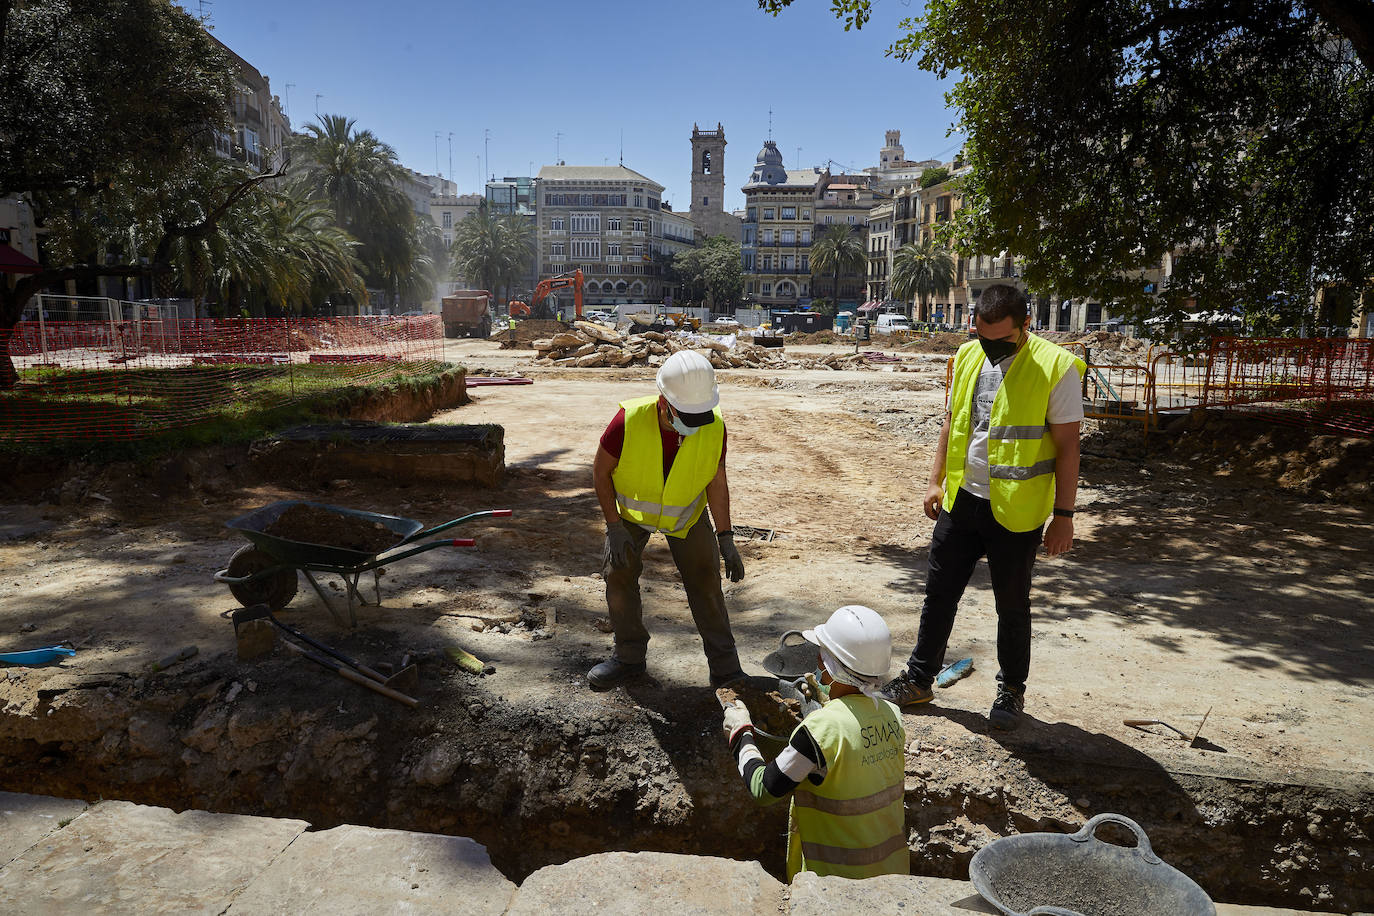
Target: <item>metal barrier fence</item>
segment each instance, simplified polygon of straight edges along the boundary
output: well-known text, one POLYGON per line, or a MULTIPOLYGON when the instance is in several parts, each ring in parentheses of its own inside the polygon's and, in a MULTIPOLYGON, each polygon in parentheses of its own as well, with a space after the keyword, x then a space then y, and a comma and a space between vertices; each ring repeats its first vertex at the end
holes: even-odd
POLYGON ((280 406, 343 387, 377 383, 433 370, 443 361, 442 323, 437 315, 397 318, 180 319, 147 304, 105 300, 80 303, 81 309, 105 313, 90 320, 56 321, 39 311, 32 320, 19 322, 9 335, 7 353, 19 377, 14 389, 0 392, 0 442, 39 442, 60 440, 137 439, 206 420, 280 406))
MULTIPOLYGON (((1151 345, 1140 364, 1103 364, 1088 362, 1083 382, 1085 417, 1101 419, 1131 420, 1142 423, 1146 435, 1167 416, 1200 408, 1240 411, 1270 422, 1326 428, 1343 435, 1374 437, 1374 340, 1337 338, 1259 339, 1213 337, 1204 350, 1182 353, 1151 345)), ((1081 343, 1070 342, 1063 345, 1080 357, 1091 353, 1081 343)), ((946 369, 946 390, 952 380, 953 356, 946 369)))

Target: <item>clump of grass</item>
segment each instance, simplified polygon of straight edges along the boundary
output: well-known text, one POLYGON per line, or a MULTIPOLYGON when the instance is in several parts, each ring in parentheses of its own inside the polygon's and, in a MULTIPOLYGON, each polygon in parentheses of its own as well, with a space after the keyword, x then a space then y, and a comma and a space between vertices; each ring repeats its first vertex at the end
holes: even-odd
POLYGON ((65 460, 79 459, 100 463, 155 458, 196 447, 247 443, 289 427, 347 416, 373 392, 392 390, 422 391, 442 383, 459 368, 444 363, 398 375, 392 365, 381 370, 371 364, 309 364, 292 366, 227 365, 109 371, 81 370, 42 370, 41 380, 25 372, 24 381, 42 381, 36 392, 0 392, 0 450, 65 460), (77 434, 43 440, 28 438, 37 417, 65 417, 77 434), (80 432, 83 422, 90 429, 122 426, 127 432, 119 438, 98 439, 80 432))

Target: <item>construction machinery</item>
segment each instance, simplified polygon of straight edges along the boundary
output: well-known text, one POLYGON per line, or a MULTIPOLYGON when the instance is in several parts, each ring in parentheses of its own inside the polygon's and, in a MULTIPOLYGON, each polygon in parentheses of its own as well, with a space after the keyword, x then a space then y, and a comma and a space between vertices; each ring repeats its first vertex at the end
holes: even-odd
POLYGON ((488 290, 457 290, 453 294, 442 297, 442 316, 445 337, 473 336, 485 338, 490 335, 492 322, 490 311, 492 296, 488 290))
POLYGON ((582 319, 583 295, 583 273, 579 268, 574 273, 556 276, 539 281, 528 304, 517 300, 509 303, 511 316, 533 314, 537 317, 545 318, 552 317, 552 309, 548 307, 541 308, 542 301, 551 293, 559 289, 572 288, 574 297, 575 319, 582 319))

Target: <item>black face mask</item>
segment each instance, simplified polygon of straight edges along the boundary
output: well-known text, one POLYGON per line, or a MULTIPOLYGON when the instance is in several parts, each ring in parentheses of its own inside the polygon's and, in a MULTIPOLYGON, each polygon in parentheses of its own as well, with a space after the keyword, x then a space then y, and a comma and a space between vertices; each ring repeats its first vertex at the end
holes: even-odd
POLYGON ((994 365, 1016 353, 1018 343, 1013 341, 994 340, 978 335, 980 345, 989 361, 994 365))

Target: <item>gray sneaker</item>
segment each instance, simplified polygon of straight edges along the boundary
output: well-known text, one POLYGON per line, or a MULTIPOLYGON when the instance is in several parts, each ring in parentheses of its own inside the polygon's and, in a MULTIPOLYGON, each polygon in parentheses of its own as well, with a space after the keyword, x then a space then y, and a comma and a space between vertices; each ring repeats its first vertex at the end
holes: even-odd
POLYGON ((930 685, 922 685, 916 682, 909 673, 903 672, 886 684, 880 693, 884 698, 900 707, 930 702, 933 697, 933 692, 930 685))
POLYGON ((989 720, 992 726, 1001 730, 1015 730, 1019 724, 1019 719, 1024 707, 1024 688, 1018 689, 999 684, 997 694, 989 714, 989 720))

